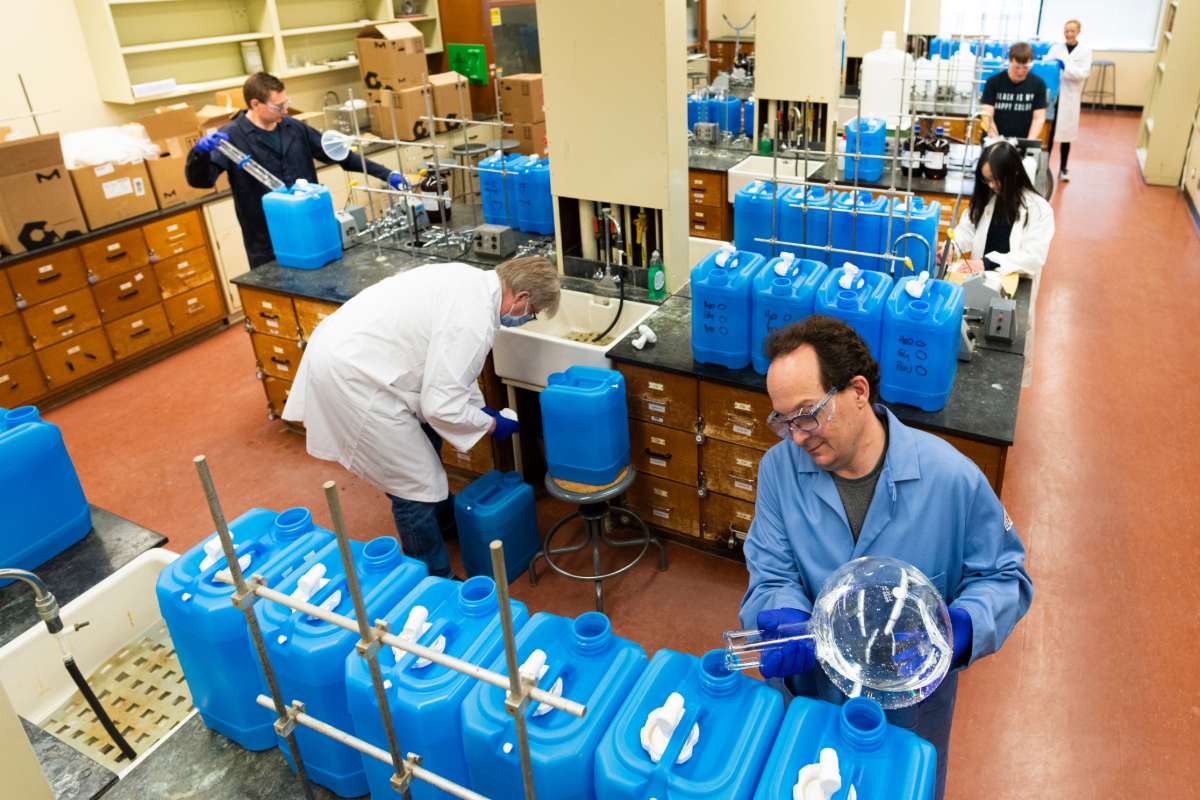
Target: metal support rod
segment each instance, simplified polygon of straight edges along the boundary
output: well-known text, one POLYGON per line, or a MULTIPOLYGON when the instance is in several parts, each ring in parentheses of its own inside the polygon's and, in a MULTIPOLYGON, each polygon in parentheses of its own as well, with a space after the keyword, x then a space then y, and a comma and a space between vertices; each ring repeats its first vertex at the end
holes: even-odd
POLYGON ((27 87, 22 74, 18 71, 17 77, 27 108, 29 112, 29 116, 34 125, 36 134, 41 136, 42 132, 38 120, 33 108, 29 95, 27 87))
POLYGON ((413 777, 408 764, 401 756, 377 655, 379 648, 378 633, 371 628, 360 584, 353 560, 350 544, 345 532, 344 518, 335 481, 325 481, 323 487, 331 518, 349 593, 353 602, 360 640, 356 648, 359 655, 367 661, 375 695, 392 762, 396 770, 393 782, 405 800, 410 798, 409 785, 413 777))
POLYGON ((309 782, 296 738, 289 724, 290 718, 269 659, 261 629, 253 608, 253 600, 258 589, 265 587, 258 583, 247 583, 242 572, 228 527, 205 456, 197 455, 194 461, 230 573, 230 581, 235 587, 234 603, 243 611, 255 650, 261 664, 271 698, 271 706, 277 715, 276 730, 282 731, 306 800, 314 800, 313 790, 309 782))
MULTIPOLYGON (((471 163, 473 157, 469 150, 469 141, 467 129, 467 115, 465 105, 463 86, 459 85, 458 97, 459 105, 459 115, 461 122, 463 157, 466 166, 475 166, 471 163)), ((465 187, 464 198, 472 208, 472 229, 477 228, 479 224, 479 207, 474 201, 476 193, 473 183, 474 178, 469 170, 465 177, 465 187)), ((481 186, 478 193, 480 202, 482 201, 482 191, 481 186)))
POLYGON ((753 241, 775 246, 805 248, 810 250, 847 255, 863 256, 902 262, 908 260, 908 256, 899 256, 883 253, 867 252, 834 247, 828 244, 823 246, 806 244, 770 237, 755 237, 753 241))
MULTIPOLYGON (((313 717, 302 711, 292 711, 291 717, 296 723, 341 743, 360 753, 387 764, 395 769, 395 762, 388 752, 321 720, 313 717)), ((488 800, 488 798, 425 769, 417 764, 411 753, 408 758, 403 760, 402 764, 414 777, 463 800, 488 800)), ((268 708, 272 707, 272 699, 260 694, 255 701, 258 705, 268 708)))
MULTIPOLYGON (((510 688, 509 677, 468 662, 425 647, 391 633, 382 633, 378 639, 387 645, 470 676, 499 688, 510 688)), ((276 603, 353 632, 358 632, 357 622, 346 617, 304 601, 299 600, 260 584, 247 584, 247 590, 267 601, 276 603)), ((544 703, 578 717, 583 717, 587 711, 584 705, 534 687, 530 691, 530 697, 540 703, 544 703)))
POLYGON ((525 800, 536 800, 536 795, 525 715, 529 696, 535 681, 526 679, 519 671, 518 658, 510 606, 506 567, 504 561, 502 544, 494 539, 489 546, 499 603, 499 608, 508 674, 509 689, 505 704, 506 710, 513 716, 516 732, 523 783, 525 800))

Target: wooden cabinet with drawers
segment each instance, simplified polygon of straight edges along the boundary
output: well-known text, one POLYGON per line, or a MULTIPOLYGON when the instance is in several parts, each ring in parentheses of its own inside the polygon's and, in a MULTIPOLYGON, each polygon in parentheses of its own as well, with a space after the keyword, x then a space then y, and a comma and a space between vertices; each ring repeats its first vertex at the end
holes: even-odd
POLYGON ((260 369, 267 375, 289 381, 293 380, 300 363, 301 355, 300 341, 256 333, 250 333, 252 344, 260 369))
POLYGON ((20 315, 13 313, 0 317, 0 365, 9 362, 32 352, 32 345, 21 319, 20 315))
POLYGON ((220 290, 213 281, 200 287, 172 297, 163 301, 167 317, 176 335, 196 329, 223 316, 225 312, 220 290))
POLYGON ((91 280, 99 282, 150 264, 149 250, 141 228, 131 228, 124 231, 87 242, 79 247, 91 280))
POLYGON ((53 298, 88 286, 87 273, 78 248, 69 248, 41 256, 35 256, 8 267, 6 271, 19 307, 23 308, 36 305, 53 298))
POLYGON ((721 494, 709 493, 701 501, 701 514, 700 535, 703 540, 732 549, 737 548, 746 538, 753 520, 755 507, 753 501, 732 498, 721 494))
POLYGON ((4 364, 0 364, 0 407, 10 408, 29 404, 46 392, 46 380, 39 363, 34 355, 30 354, 4 364))
POLYGON ((199 210, 190 210, 179 215, 145 225, 142 229, 147 244, 153 256, 158 260, 163 260, 177 256, 206 244, 204 229, 199 210))
POLYGON ((153 266, 163 300, 214 280, 215 276, 207 250, 197 250, 183 255, 161 261, 153 266))
POLYGON ((732 239, 732 217, 727 199, 727 173, 699 170, 689 170, 689 232, 691 236, 728 241, 732 239))
POLYGON ((18 395, 23 402, 54 401, 64 388, 75 392, 105 379, 105 369, 115 362, 161 352, 183 336, 214 325, 226 315, 226 305, 214 279, 211 252, 198 210, 188 210, 139 225, 116 226, 80 243, 67 243, 47 252, 31 252, 0 267, 0 377, 0 405, 11 404, 18 395), (72 384, 90 377, 80 388, 72 384))
POLYGON ((695 434, 648 423, 631 420, 629 425, 630 433, 630 459, 637 472, 695 485, 698 467, 698 454, 695 434))
POLYGON ((51 346, 73 336, 83 333, 99 326, 101 321, 92 291, 85 287, 44 302, 20 313, 36 350, 51 346))
POLYGON ((0 316, 6 315, 15 311, 17 307, 15 295, 11 287, 7 276, 4 272, 0 271, 0 316))
POLYGON ((708 44, 710 64, 709 81, 714 80, 721 71, 730 72, 738 52, 747 54, 754 53, 755 41, 743 39, 739 42, 722 40, 710 40, 708 44))
POLYGON ((159 302, 160 298, 159 288, 154 271, 148 268, 143 268, 102 281, 92 288, 100 315, 105 322, 110 322, 159 302))
POLYGON ((647 475, 639 475, 626 494, 625 503, 649 524, 691 537, 700 537, 700 499, 694 487, 647 475))
POLYGON ((113 354, 109 342, 102 329, 97 328, 39 351, 37 357, 45 375, 48 388, 56 389, 78 380, 102 369, 113 363, 113 354))
POLYGON ((165 312, 161 304, 156 304, 123 318, 106 324, 104 328, 113 349, 115 358, 119 360, 126 358, 149 349, 170 339, 172 334, 165 312))
POLYGON ((242 302, 247 326, 255 332, 287 338, 299 338, 299 327, 295 308, 291 297, 277 293, 243 287, 239 287, 239 292, 242 302))
POLYGON ((699 384, 700 409, 704 434, 709 437, 736 444, 742 444, 762 450, 768 449, 778 441, 778 437, 767 428, 765 421, 771 410, 770 400, 766 394, 705 381, 699 384))
POLYGON ((621 365, 620 370, 625 378, 629 416, 633 419, 640 420, 684 431, 695 431, 699 415, 696 379, 629 365, 621 365))
POLYGON ((494 468, 495 462, 490 437, 484 435, 475 446, 465 453, 458 451, 453 447, 444 441, 441 450, 441 461, 447 466, 481 474, 494 468))
POLYGON ((302 337, 307 340, 319 324, 339 307, 337 304, 302 298, 295 298, 294 303, 299 330, 302 337))
POLYGON ((708 438, 701 449, 701 485, 710 491, 752 502, 756 499, 758 469, 764 451, 741 445, 727 443, 715 438, 708 438))
POLYGON ((264 389, 268 399, 269 417, 273 419, 282 416, 284 407, 290 394, 292 381, 269 376, 263 378, 264 389))

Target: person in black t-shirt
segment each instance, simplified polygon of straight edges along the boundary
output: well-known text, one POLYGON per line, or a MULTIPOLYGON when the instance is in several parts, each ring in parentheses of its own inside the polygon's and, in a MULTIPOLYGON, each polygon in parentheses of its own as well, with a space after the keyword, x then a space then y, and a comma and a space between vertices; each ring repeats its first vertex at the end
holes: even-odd
POLYGON ((1009 69, 989 78, 985 83, 981 100, 981 114, 984 118, 987 133, 991 138, 1012 137, 1037 139, 1046 119, 1047 85, 1038 76, 1029 74, 1032 66, 1033 50, 1027 42, 1018 42, 1009 49, 1009 69))

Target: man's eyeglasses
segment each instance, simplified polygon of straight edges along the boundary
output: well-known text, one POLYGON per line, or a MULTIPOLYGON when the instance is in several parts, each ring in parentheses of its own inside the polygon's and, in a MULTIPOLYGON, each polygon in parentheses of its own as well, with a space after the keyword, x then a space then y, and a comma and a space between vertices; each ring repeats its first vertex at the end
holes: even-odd
MULTIPOLYGON (((807 409, 802 409, 787 417, 773 410, 768 416, 766 422, 770 429, 782 438, 788 438, 794 433, 798 432, 810 434, 819 428, 821 424, 818 415, 832 400, 843 387, 834 386, 818 403, 807 409)), ((831 407, 828 419, 832 419, 833 408, 831 407)))
POLYGON ((276 104, 268 102, 263 103, 269 108, 277 113, 283 114, 287 112, 290 107, 290 99, 284 101, 280 104, 276 104))

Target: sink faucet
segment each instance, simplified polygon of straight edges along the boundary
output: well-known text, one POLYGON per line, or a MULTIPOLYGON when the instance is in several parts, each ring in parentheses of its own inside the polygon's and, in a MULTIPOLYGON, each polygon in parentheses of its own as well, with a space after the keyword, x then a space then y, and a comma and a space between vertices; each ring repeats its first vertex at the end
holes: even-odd
POLYGON ((595 277, 601 281, 601 286, 605 285, 615 290, 621 279, 619 273, 613 273, 612 266, 614 245, 620 253, 623 243, 623 232, 619 219, 613 215, 611 207, 605 206, 601 211, 602 224, 604 228, 604 242, 605 267, 602 276, 598 269, 595 277), (609 238, 614 228, 616 235, 615 240, 609 238))

